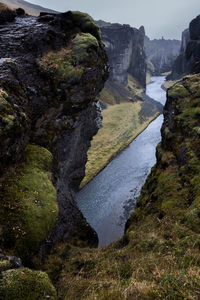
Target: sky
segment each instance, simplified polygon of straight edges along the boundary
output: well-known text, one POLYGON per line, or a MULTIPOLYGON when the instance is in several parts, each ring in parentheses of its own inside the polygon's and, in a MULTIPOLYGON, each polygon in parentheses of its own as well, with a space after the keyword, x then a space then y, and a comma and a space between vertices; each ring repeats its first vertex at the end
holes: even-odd
POLYGON ((145 28, 146 33, 151 39, 164 37, 166 39, 181 39, 182 31, 188 28, 190 21, 198 15, 200 14, 200 0, 116 0, 65 0, 26 0, 32 3, 56 10, 60 11, 77 10, 88 13, 96 20, 102 20, 114 23, 129 24, 133 27, 139 28, 142 24, 145 28))

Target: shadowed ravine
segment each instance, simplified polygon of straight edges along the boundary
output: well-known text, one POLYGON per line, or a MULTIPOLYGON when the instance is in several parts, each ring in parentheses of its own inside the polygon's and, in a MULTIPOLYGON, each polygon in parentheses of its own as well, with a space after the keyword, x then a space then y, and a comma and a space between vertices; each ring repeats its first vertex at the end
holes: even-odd
MULTIPOLYGON (((109 163, 107 167, 103 170, 86 186, 77 194, 77 199, 78 205, 89 223, 95 229, 98 234, 99 240, 99 247, 104 246, 120 238, 123 234, 125 224, 131 212, 134 208, 135 202, 150 170, 156 161, 155 152, 156 146, 161 139, 160 130, 163 120, 163 116, 161 115, 150 124, 147 129, 142 132, 131 144, 114 159, 109 163)), ((147 95, 156 100, 164 104, 167 96, 161 87, 165 79, 164 77, 152 77, 152 81, 147 87, 147 95)))

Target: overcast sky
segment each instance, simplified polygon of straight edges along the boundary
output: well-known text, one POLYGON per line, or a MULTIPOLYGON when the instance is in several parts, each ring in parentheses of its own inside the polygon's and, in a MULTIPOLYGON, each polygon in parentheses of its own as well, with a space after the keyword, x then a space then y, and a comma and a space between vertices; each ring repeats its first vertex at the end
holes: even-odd
POLYGON ((146 34, 151 38, 161 38, 161 37, 173 39, 173 38, 180 39, 182 31, 188 27, 190 21, 195 17, 200 14, 200 0, 120 0, 48 0, 28 0, 29 2, 60 11, 77 10, 89 13, 96 21, 100 19, 111 22, 117 22, 123 24, 129 24, 133 27, 139 28, 141 25, 145 25, 146 34))

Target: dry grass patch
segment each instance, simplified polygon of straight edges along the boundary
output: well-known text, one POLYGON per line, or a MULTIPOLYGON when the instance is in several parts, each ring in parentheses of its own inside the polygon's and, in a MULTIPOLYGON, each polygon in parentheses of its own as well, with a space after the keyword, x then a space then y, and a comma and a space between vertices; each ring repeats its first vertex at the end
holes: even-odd
POLYGON ((147 118, 143 123, 140 122, 139 115, 141 108, 142 101, 131 103, 122 103, 118 105, 114 105, 110 106, 105 110, 103 110, 103 126, 98 133, 94 138, 92 142, 91 147, 88 152, 88 161, 86 165, 86 175, 81 184, 81 188, 85 185, 105 167, 109 162, 113 158, 121 151, 129 145, 135 137, 143 131, 148 125, 158 114, 156 112, 155 116, 147 118))

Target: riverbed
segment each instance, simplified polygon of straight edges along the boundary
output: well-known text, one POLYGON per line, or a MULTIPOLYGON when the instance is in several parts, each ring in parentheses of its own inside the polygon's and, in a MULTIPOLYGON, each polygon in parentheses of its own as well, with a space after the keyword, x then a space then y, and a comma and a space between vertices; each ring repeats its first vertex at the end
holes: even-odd
MULTIPOLYGON (((152 167, 156 161, 155 153, 156 149, 156 146, 161 139, 160 129, 163 121, 163 116, 161 115, 151 123, 130 145, 115 158, 90 182, 77 194, 77 199, 78 205, 87 220, 97 233, 99 238, 99 247, 104 246, 118 239, 123 235, 125 224, 131 213, 134 209, 137 197, 139 196, 141 188, 145 181, 152 167)), ((151 77, 151 83, 147 85, 146 93, 150 97, 164 105, 166 100, 166 93, 161 87, 165 80, 165 77, 151 77)))

